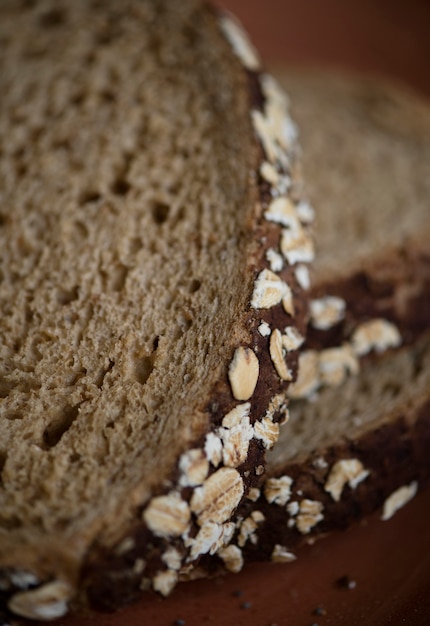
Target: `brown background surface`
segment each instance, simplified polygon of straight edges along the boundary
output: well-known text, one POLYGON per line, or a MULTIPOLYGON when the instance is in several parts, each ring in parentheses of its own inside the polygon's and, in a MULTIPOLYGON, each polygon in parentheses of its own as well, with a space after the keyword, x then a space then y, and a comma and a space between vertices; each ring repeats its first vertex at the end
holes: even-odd
MULTIPOLYGON (((89 615, 58 620, 63 626, 168 626, 183 621, 188 626, 212 625, 233 626, 306 626, 317 625, 376 626, 405 624, 414 626, 430 624, 430 491, 426 490, 389 521, 384 523, 376 517, 339 534, 324 539, 301 551, 296 562, 285 565, 257 564, 247 567, 241 573, 210 581, 199 581, 180 585, 166 601, 150 594, 137 604, 112 615, 89 615), (335 582, 346 575, 356 582, 355 589, 340 588, 335 582), (318 616, 314 610, 322 606, 326 614, 318 616)), ((268 67, 287 66, 328 67, 376 73, 402 80, 430 95, 430 3, 422 0, 226 0, 219 3, 235 12, 249 31, 268 67)))

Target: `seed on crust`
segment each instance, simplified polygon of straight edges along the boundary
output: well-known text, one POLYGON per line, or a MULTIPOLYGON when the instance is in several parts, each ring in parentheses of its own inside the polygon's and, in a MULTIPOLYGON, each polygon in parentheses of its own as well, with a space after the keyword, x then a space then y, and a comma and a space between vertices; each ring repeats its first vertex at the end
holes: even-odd
POLYGON ((309 290, 311 282, 308 267, 301 264, 296 266, 294 271, 295 277, 298 283, 304 290, 309 290))
POLYGON ((280 272, 282 269, 284 264, 284 260, 280 253, 272 248, 269 248, 266 253, 266 257, 270 265, 271 271, 276 272, 280 272))
POLYGON ((288 503, 286 509, 290 516, 293 517, 297 515, 299 513, 300 507, 299 503, 296 501, 295 501, 288 503))
POLYGON ((286 165, 288 165, 288 160, 284 152, 277 143, 274 137, 270 122, 262 112, 258 110, 254 110, 251 115, 254 128, 262 144, 266 156, 269 162, 273 164, 277 162, 281 162, 286 165))
POLYGON ((270 417, 265 417, 260 421, 255 422, 254 426, 254 430, 255 438, 261 440, 264 446, 269 451, 277 441, 279 437, 280 428, 279 423, 274 423, 270 417))
POLYGON ((237 467, 243 463, 247 458, 249 447, 249 443, 254 435, 254 430, 250 423, 249 414, 251 405, 247 402, 236 407, 223 417, 222 425, 219 429, 219 434, 223 443, 223 448, 222 452, 224 465, 230 467, 237 467))
POLYGON ((265 469, 263 465, 257 465, 259 466, 255 467, 255 472, 256 476, 261 476, 264 472, 265 469))
POLYGON ((325 330, 329 329, 344 319, 345 316, 346 304, 344 300, 338 297, 332 296, 326 296, 322 298, 315 299, 310 302, 310 322, 313 327, 320 330, 325 330))
POLYGON ((280 419, 278 419, 277 422, 280 426, 288 422, 289 418, 288 403, 287 399, 283 393, 277 394, 272 398, 266 411, 265 417, 269 418, 272 421, 276 414, 280 419))
POLYGON ((130 537, 125 537, 115 549, 115 554, 119 555, 120 556, 132 550, 136 547, 136 544, 134 538, 130 537))
POLYGON ((244 419, 248 418, 248 424, 249 422, 249 415, 251 407, 251 403, 248 402, 238 405, 224 416, 222 422, 222 427, 230 429, 239 426, 243 424, 244 419))
POLYGON ((256 71, 260 68, 261 64, 258 54, 251 42, 248 36, 238 22, 230 16, 223 15, 220 19, 221 28, 225 36, 230 43, 235 53, 242 63, 247 69, 256 71))
POLYGON ((285 328, 284 334, 282 336, 282 346, 287 352, 296 350, 301 347, 304 342, 304 338, 295 327, 290 326, 285 328))
POLYGON ((282 299, 282 305, 284 310, 288 315, 293 316, 294 316, 295 312, 293 296, 293 294, 290 288, 288 287, 284 296, 282 299))
POLYGON ((11 596, 8 602, 8 607, 11 612, 24 618, 39 620, 52 620, 64 616, 68 610, 68 602, 71 598, 72 592, 71 586, 67 582, 57 580, 45 584, 35 589, 20 591, 11 596))
POLYGON ((219 436, 214 433, 208 433, 206 436, 204 448, 205 453, 208 460, 214 467, 217 467, 221 461, 222 457, 222 442, 219 436))
POLYGON ((291 496, 291 488, 293 483, 293 479, 285 474, 284 476, 277 478, 274 477, 266 479, 264 487, 264 494, 268 503, 274 503, 280 506, 285 506, 291 496))
POLYGON ((291 229, 300 229, 300 222, 297 216, 296 208, 292 201, 287 196, 283 197, 280 197, 273 199, 264 215, 265 219, 287 227, 291 229))
POLYGON ((261 336, 266 337, 270 335, 271 334, 271 330, 269 325, 267 322, 263 321, 259 324, 258 330, 261 336))
POLYGON ((175 586, 178 580, 178 572, 173 570, 168 569, 164 571, 158 572, 154 577, 152 583, 153 589, 158 592, 165 597, 169 595, 175 586))
POLYGON ((259 274, 254 284, 254 289, 251 301, 251 307, 257 309, 269 309, 278 304, 289 294, 290 290, 287 284, 278 276, 270 270, 264 269, 259 274))
POLYGON ((180 496, 176 491, 169 494, 153 498, 143 513, 143 518, 150 530, 157 536, 169 538, 182 535, 188 528, 190 520, 190 510, 188 505, 180 496))
POLYGON ((343 383, 350 374, 354 375, 358 374, 360 367, 359 362, 350 345, 346 343, 342 346, 322 350, 319 355, 319 380, 320 384, 335 387, 343 383))
POLYGON ((238 400, 248 400, 252 395, 256 386, 259 374, 259 364, 258 359, 253 350, 249 348, 242 347, 236 349, 234 356, 230 364, 228 374, 233 396, 238 400))
POLYGON ((265 110, 265 114, 271 123, 271 132, 273 137, 279 145, 284 151, 288 150, 297 139, 297 128, 288 113, 288 98, 284 91, 274 77, 269 74, 262 74, 260 78, 261 87, 266 98, 265 110))
POLYGON ((177 549, 171 546, 162 554, 162 561, 166 564, 169 569, 178 571, 181 567, 182 562, 182 558, 181 554, 177 549))
POLYGON ((357 356, 362 356, 374 350, 378 353, 383 352, 389 348, 398 347, 402 342, 402 338, 400 332, 394 324, 383 319, 374 319, 359 325, 353 333, 351 341, 353 349, 357 356))
POLYGON ((179 462, 179 470, 181 471, 181 475, 179 483, 182 486, 197 486, 202 484, 206 478, 209 470, 209 462, 205 455, 204 450, 197 448, 188 451, 183 454, 182 455, 179 462))
POLYGON ((272 562, 281 563, 285 563, 294 561, 297 557, 292 553, 285 547, 278 544, 276 544, 272 552, 271 558, 272 562))
POLYGON ((254 488, 250 488, 248 493, 246 497, 253 502, 255 502, 259 499, 260 495, 260 489, 253 487, 254 488))
POLYGON ((238 545, 243 548, 248 541, 255 545, 257 542, 257 538, 256 531, 258 527, 258 524, 262 523, 265 519, 264 515, 259 511, 253 511, 251 515, 242 521, 238 537, 238 545))
POLYGON ((314 220, 315 216, 315 212, 312 206, 305 200, 301 200, 296 207, 297 214, 300 220, 304 224, 311 224, 314 220))
POLYGON ((281 332, 276 328, 271 334, 269 350, 272 361, 277 372, 281 379, 288 381, 290 381, 293 379, 292 372, 288 368, 284 358, 283 344, 281 332))
POLYGON ((290 399, 298 399, 311 396, 318 388, 320 383, 319 376, 319 356, 317 351, 311 350, 300 353, 299 362, 299 371, 297 381, 290 386, 287 393, 290 399))
MULTIPOLYGON (((2 576, 1 578, 2 582, 4 581, 6 586, 9 587, 8 581, 15 587, 20 590, 26 590, 30 587, 34 587, 40 584, 39 578, 32 573, 26 570, 18 569, 7 573, 6 580, 5 582, 2 576)), ((7 590, 2 587, 1 588, 3 590, 7 590)))
POLYGON ((298 263, 308 263, 314 261, 314 247, 312 239, 306 232, 304 228, 301 225, 294 229, 283 229, 281 235, 280 248, 283 255, 290 265, 294 265, 298 263))
POLYGON ((213 554, 230 542, 235 530, 235 523, 220 524, 210 521, 205 523, 203 527, 199 531, 196 537, 187 540, 186 545, 191 547, 190 555, 188 560, 191 562, 203 554, 213 554))
POLYGON ((323 519, 322 511, 324 505, 320 502, 307 499, 303 499, 300 503, 299 513, 295 519, 295 523, 298 530, 303 534, 308 534, 313 527, 320 521, 323 519))
POLYGON ((202 486, 195 489, 190 503, 191 510, 197 517, 197 521, 200 526, 209 521, 221 524, 229 519, 241 500, 244 490, 243 481, 238 471, 232 468, 222 467, 209 477, 202 486))
POLYGON ((416 495, 418 488, 418 483, 414 480, 410 485, 402 486, 391 494, 384 503, 383 507, 383 511, 381 519, 385 521, 389 519, 400 509, 412 499, 416 495))
POLYGON ((268 182, 275 187, 278 185, 280 177, 279 173, 273 165, 267 161, 264 161, 260 167, 260 173, 263 179, 268 182))
POLYGON ((241 549, 237 546, 233 545, 230 545, 226 547, 219 550, 217 554, 223 561, 226 569, 231 572, 236 573, 240 572, 243 567, 244 562, 241 549))
POLYGON ((333 465, 324 487, 325 491, 329 493, 336 502, 340 500, 343 489, 347 483, 351 489, 355 489, 358 484, 367 478, 369 474, 369 470, 365 470, 361 461, 357 459, 343 459, 338 461, 333 465))

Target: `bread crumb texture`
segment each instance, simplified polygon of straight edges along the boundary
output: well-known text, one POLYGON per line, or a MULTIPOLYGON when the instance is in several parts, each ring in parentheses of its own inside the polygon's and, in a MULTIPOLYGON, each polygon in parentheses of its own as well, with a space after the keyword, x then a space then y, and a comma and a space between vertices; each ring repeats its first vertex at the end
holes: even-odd
MULTIPOLYGON (((259 57, 238 25, 194 0, 182 2, 131 0, 121 3, 94 0, 22 2, 7 0, 0 7, 0 181, 0 403, 0 569, 6 575, 10 609, 25 616, 44 618, 61 616, 80 585, 92 596, 117 584, 120 569, 125 591, 98 594, 114 604, 127 601, 132 590, 150 586, 166 596, 182 574, 191 576, 192 564, 200 555, 219 551, 231 570, 241 565, 240 548, 228 545, 233 535, 230 518, 264 469, 264 451, 275 443, 287 407, 274 400, 296 374, 297 354, 305 329, 306 264, 314 258, 310 230, 313 210, 302 200, 295 127, 288 114, 288 101, 274 80, 260 71, 259 57), (18 572, 36 579, 21 586, 12 583, 18 572), (259 470, 251 473, 251 454, 259 470)), ((242 541, 253 541, 255 516, 242 531, 242 541)))

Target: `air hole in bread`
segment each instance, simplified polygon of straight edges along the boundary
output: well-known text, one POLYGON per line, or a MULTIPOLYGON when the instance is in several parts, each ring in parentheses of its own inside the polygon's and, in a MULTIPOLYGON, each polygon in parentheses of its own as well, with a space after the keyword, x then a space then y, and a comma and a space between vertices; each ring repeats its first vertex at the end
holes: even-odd
POLYGON ((136 379, 142 386, 146 383, 151 374, 153 370, 154 364, 154 359, 153 355, 149 356, 145 356, 141 358, 136 361, 134 370, 136 379))
POLYGON ((0 378, 0 398, 5 398, 9 396, 12 387, 11 383, 4 378, 0 378))
POLYGON ((6 217, 5 215, 0 213, 0 227, 3 227, 6 223, 7 218, 6 217))
POLYGON ((60 138, 56 138, 52 143, 53 150, 54 149, 67 151, 70 150, 70 141, 67 139, 62 137, 60 138))
POLYGON ((111 271, 110 278, 109 282, 112 290, 118 292, 124 288, 128 272, 128 268, 124 265, 120 263, 113 266, 111 271))
POLYGON ((79 203, 82 205, 91 203, 96 202, 101 199, 101 194, 99 193, 95 190, 86 190, 81 193, 81 194, 79 198, 79 203))
POLYGON ((7 458, 7 451, 0 451, 0 474, 2 472, 6 462, 7 458))
POLYGON ((130 190, 131 186, 127 181, 125 178, 119 178, 113 183, 112 188, 112 192, 117 195, 119 196, 123 196, 127 195, 128 191, 130 190))
POLYGON ((21 412, 16 411, 14 412, 9 412, 5 414, 5 418, 10 421, 14 421, 21 420, 25 417, 24 416, 21 412))
POLYGON ((186 217, 186 213, 185 208, 184 206, 181 206, 177 212, 175 217, 175 221, 173 225, 174 226, 179 223, 183 221, 186 217))
POLYGON ((70 99, 70 104, 71 104, 78 107, 82 104, 85 99, 85 91, 81 90, 75 93, 70 99))
POLYGON ((53 9, 46 11, 39 16, 38 22, 41 27, 46 28, 53 28, 58 26, 64 23, 66 19, 66 15, 64 11, 60 8, 53 8, 53 9))
POLYGON ((89 234, 88 228, 87 227, 83 222, 79 221, 74 221, 74 226, 77 232, 77 235, 82 239, 87 238, 89 234))
POLYGON ((143 248, 143 242, 141 238, 139 237, 135 237, 130 240, 129 247, 129 251, 131 255, 133 255, 143 248))
POLYGON ((190 284, 189 287, 189 292, 191 293, 195 293, 200 289, 201 285, 201 281, 200 281, 197 279, 193 279, 190 284))
POLYGON ((168 218, 170 210, 170 206, 164 203, 160 202, 155 202, 151 209, 154 222, 160 225, 164 223, 168 218))
POLYGON ((78 286, 75 286, 70 289, 58 291, 57 295, 57 299, 58 303, 62 305, 66 305, 78 299, 79 295, 79 290, 78 286))
POLYGON ((44 445, 48 448, 53 448, 58 444, 63 436, 70 428, 78 416, 79 412, 79 405, 73 406, 66 406, 60 415, 53 420, 45 429, 43 436, 44 445))
POLYGON ((20 161, 19 160, 16 164, 16 173, 18 178, 24 177, 27 172, 28 168, 26 164, 24 162, 20 161))

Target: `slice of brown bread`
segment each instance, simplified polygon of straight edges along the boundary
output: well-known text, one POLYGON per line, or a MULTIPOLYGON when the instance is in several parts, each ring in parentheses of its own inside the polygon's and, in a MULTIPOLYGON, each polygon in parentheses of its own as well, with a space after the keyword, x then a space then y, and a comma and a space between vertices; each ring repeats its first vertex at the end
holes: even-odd
POLYGON ((373 80, 327 74, 298 73, 296 77, 277 76, 289 92, 300 128, 310 198, 318 201, 317 239, 319 254, 314 268, 315 282, 311 291, 311 324, 303 351, 298 383, 291 388, 290 419, 269 457, 268 477, 259 489, 249 491, 249 502, 240 511, 242 521, 229 547, 221 554, 225 568, 237 571, 246 559, 270 559, 279 562, 295 559, 294 548, 382 508, 383 519, 387 519, 429 481, 430 475, 430 282, 430 249, 425 240, 430 229, 430 105, 408 90, 373 80))
POLYGON ((0 447, 0 585, 2 601, 15 613, 32 618, 56 618, 64 613, 70 600, 101 597, 106 608, 126 602, 148 585, 165 594, 171 590, 184 566, 188 571, 201 554, 224 547, 233 531, 230 519, 249 489, 260 480, 266 450, 276 440, 285 411, 281 395, 296 375, 297 355, 306 327, 306 265, 313 257, 309 206, 302 200, 294 126, 288 116, 284 96, 271 77, 261 73, 259 58, 236 23, 196 0, 171 3, 166 0, 90 0, 25 2, 6 0, 0 4, 0 158, 1 204, 0 237, 0 447), (263 322, 279 332, 279 343, 269 344, 258 329, 263 322), (277 259, 277 270, 269 270, 268 257, 277 259))

